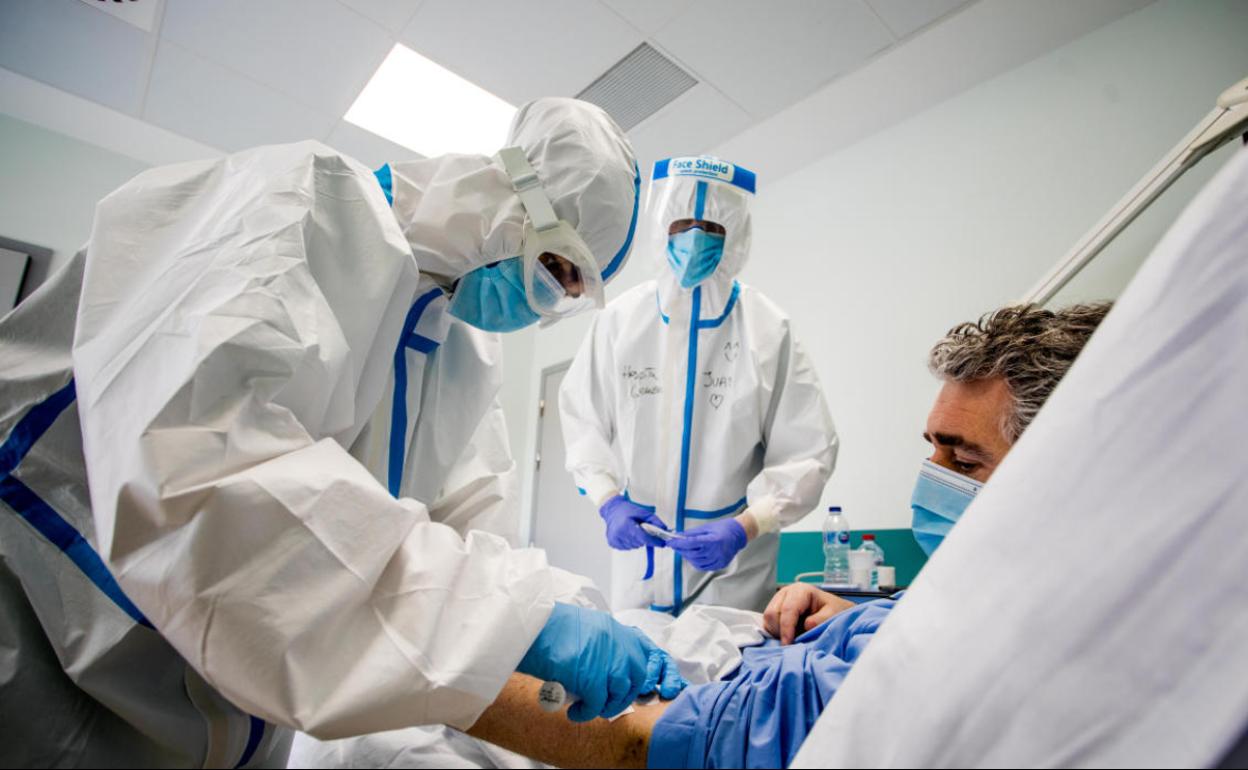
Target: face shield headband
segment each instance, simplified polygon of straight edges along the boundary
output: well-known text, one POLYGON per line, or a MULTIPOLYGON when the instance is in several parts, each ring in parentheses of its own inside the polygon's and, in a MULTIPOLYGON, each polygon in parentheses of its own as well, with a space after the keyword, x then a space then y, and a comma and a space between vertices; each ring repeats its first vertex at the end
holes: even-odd
POLYGON ((500 150, 499 157, 526 212, 526 220, 523 233, 522 277, 525 294, 530 308, 547 323, 604 305, 603 277, 591 250, 572 226, 557 217, 537 175, 520 147, 511 147, 500 150))

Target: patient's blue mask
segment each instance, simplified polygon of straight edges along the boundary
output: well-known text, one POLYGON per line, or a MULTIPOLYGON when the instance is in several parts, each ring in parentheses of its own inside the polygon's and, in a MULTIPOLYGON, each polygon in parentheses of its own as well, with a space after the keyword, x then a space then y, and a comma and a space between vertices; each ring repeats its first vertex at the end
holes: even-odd
POLYGON ((722 258, 725 239, 725 235, 709 233, 701 227, 694 227, 669 237, 667 252, 669 264, 683 288, 691 288, 700 283, 714 272, 722 258))
POLYGON ((920 471, 912 496, 911 505, 913 513, 912 526, 914 536, 919 545, 929 557, 933 553, 982 487, 982 483, 925 460, 920 471))
POLYGON ((448 311, 454 316, 477 328, 491 332, 510 332, 526 327, 538 321, 541 317, 530 308, 524 289, 522 257, 515 257, 485 266, 464 275, 456 287, 448 311))

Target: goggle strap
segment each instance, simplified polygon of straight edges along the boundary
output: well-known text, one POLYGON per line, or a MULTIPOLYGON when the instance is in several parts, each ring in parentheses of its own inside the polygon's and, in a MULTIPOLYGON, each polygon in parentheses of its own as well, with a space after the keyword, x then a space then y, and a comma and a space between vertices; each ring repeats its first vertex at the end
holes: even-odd
POLYGON ((498 155, 509 178, 528 215, 535 230, 539 232, 556 227, 560 221, 556 215, 538 176, 520 147, 508 147, 500 150, 498 155))

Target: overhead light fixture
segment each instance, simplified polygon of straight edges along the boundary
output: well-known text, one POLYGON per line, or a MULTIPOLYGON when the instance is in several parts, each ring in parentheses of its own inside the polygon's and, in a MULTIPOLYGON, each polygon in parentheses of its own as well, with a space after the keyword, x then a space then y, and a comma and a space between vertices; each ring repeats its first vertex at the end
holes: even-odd
POLYGON ((345 115, 346 121, 428 157, 451 153, 492 154, 502 147, 516 107, 401 44, 395 46, 345 115))

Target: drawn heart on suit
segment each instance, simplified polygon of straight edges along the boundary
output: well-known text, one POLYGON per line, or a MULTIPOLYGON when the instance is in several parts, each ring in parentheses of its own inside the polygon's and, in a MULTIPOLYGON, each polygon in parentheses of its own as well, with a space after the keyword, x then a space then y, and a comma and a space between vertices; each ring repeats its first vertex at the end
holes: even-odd
POLYGON ((724 400, 724 395, 721 393, 713 393, 710 397, 710 403, 712 407, 718 409, 722 404, 724 400))

